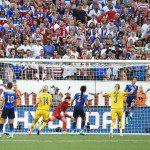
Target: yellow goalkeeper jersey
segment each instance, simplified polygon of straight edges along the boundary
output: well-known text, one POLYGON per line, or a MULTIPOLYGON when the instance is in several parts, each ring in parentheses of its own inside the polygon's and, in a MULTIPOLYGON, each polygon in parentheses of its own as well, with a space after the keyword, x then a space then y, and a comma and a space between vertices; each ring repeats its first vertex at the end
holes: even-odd
POLYGON ((50 107, 50 104, 52 100, 52 98, 51 94, 47 93, 41 93, 38 95, 38 99, 40 99, 40 102, 37 109, 40 110, 45 110, 49 111, 50 107))
POLYGON ((123 91, 119 91, 117 95, 114 94, 114 92, 107 93, 107 94, 111 99, 111 109, 115 109, 114 108, 116 109, 123 108, 123 98, 126 94, 127 93, 123 91))

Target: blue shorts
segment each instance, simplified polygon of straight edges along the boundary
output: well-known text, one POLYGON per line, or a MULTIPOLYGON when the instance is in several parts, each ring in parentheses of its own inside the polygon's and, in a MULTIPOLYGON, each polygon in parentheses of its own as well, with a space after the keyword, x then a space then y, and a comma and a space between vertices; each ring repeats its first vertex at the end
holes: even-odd
POLYGON ((74 118, 83 117, 81 118, 85 117, 85 112, 83 107, 75 106, 74 109, 73 116, 74 118))
POLYGON ((131 105, 131 103, 135 103, 136 101, 136 97, 127 97, 126 102, 127 107, 130 107, 131 105))
POLYGON ((14 108, 3 108, 2 114, 1 117, 2 118, 6 119, 8 117, 10 119, 14 119, 15 117, 14 108))

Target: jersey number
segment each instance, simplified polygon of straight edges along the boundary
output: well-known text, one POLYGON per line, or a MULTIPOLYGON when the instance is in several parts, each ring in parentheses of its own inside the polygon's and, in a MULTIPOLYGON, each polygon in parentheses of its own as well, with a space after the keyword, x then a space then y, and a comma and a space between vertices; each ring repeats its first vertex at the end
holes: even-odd
POLYGON ((8 96, 8 100, 7 103, 13 103, 14 101, 14 96, 8 96))
POLYGON ((117 95, 114 96, 116 99, 114 102, 115 103, 117 103, 117 99, 117 95))
POLYGON ((46 99, 44 96, 44 104, 47 103, 48 105, 48 96, 46 99))

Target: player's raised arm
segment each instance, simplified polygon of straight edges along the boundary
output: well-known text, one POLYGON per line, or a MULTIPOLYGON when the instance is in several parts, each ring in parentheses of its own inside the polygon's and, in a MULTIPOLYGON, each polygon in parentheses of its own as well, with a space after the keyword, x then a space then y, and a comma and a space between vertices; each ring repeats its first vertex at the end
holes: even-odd
POLYGON ((109 95, 105 93, 104 95, 102 91, 100 93, 102 97, 105 97, 109 95))

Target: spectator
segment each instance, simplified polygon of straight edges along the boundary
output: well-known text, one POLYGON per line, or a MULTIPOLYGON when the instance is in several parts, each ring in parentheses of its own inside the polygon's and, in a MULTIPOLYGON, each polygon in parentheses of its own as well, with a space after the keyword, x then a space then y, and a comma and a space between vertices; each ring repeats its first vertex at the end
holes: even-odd
POLYGON ((43 49, 43 46, 40 45, 41 41, 41 39, 39 37, 36 41, 36 46, 35 44, 32 48, 33 56, 35 58, 39 56, 40 54, 41 49, 43 49))
POLYGON ((63 101, 62 100, 62 99, 60 95, 59 94, 59 90, 61 90, 57 87, 55 87, 54 90, 54 94, 52 94, 53 100, 53 105, 56 106, 63 101))
POLYGON ((20 57, 16 56, 16 50, 12 48, 10 51, 10 54, 8 58, 18 58, 20 57))
POLYGON ((61 58, 63 59, 70 59, 71 54, 71 50, 68 48, 66 50, 66 54, 61 58))
POLYGON ((44 47, 45 58, 46 57, 48 56, 53 57, 53 51, 55 50, 55 46, 52 44, 51 43, 51 39, 49 38, 47 38, 47 43, 44 47))
POLYGON ((141 84, 138 88, 136 101, 135 106, 139 107, 143 107, 146 106, 146 102, 147 96, 144 92, 143 87, 141 84))
POLYGON ((20 90, 18 90, 18 86, 19 85, 15 84, 13 86, 14 90, 13 88, 14 91, 17 95, 17 106, 20 106, 21 104, 22 95, 20 90))

